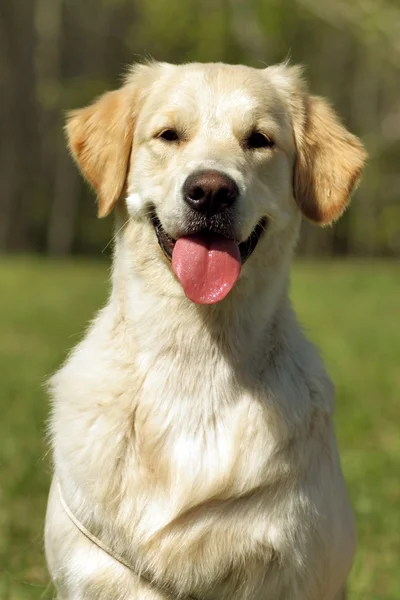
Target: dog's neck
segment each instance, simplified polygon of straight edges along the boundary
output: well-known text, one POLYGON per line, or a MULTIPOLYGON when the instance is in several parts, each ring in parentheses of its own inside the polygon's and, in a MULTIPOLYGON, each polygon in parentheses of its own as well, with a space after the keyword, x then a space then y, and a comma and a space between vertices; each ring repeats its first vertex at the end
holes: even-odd
MULTIPOLYGON (((252 489, 262 483, 258 462, 253 469, 246 467, 246 475, 235 476, 244 467, 239 456, 241 445, 235 442, 237 436, 252 436, 246 425, 249 410, 256 412, 257 418, 266 418, 255 398, 261 397, 266 405, 264 389, 268 370, 273 376, 275 359, 298 329, 290 324, 292 320, 288 296, 289 260, 260 269, 257 258, 242 275, 243 279, 221 303, 211 306, 198 306, 187 299, 161 255, 151 256, 148 245, 144 247, 149 261, 143 268, 143 255, 135 257, 134 252, 141 252, 141 244, 120 236, 116 244, 113 279, 113 292, 103 321, 106 327, 107 353, 112 343, 119 371, 127 374, 123 389, 133 389, 124 419, 129 423, 129 411, 134 409, 136 445, 141 465, 157 465, 157 486, 169 502, 162 517, 168 524, 179 512, 213 497, 234 496, 238 491, 236 482, 241 481, 240 489, 252 489), (213 464, 219 455, 219 466, 207 474, 208 465, 213 464), (195 473, 191 474, 193 464, 202 465, 195 473)), ((271 397, 268 419, 282 424, 271 429, 286 430, 285 418, 276 416, 271 397)), ((268 430, 267 439, 261 435, 257 442, 265 449, 275 447, 275 435, 268 430)), ((260 253, 260 261, 265 265, 265 258, 260 253)))
POLYGON ((125 327, 133 332, 135 337, 140 340, 140 347, 149 352, 158 348, 162 354, 167 346, 199 348, 204 343, 210 347, 218 345, 220 352, 228 353, 231 360, 253 363, 255 357, 265 350, 272 333, 276 341, 277 337, 276 327, 282 312, 289 314, 291 322, 293 317, 288 296, 290 260, 292 254, 290 249, 269 267, 264 264, 262 271, 254 265, 252 277, 246 276, 223 302, 213 305, 195 305, 185 297, 171 271, 171 267, 165 258, 158 255, 154 261, 154 274, 150 269, 144 270, 140 263, 136 264, 128 236, 119 235, 116 245, 114 265, 113 288, 111 303, 119 317, 123 319, 125 327))

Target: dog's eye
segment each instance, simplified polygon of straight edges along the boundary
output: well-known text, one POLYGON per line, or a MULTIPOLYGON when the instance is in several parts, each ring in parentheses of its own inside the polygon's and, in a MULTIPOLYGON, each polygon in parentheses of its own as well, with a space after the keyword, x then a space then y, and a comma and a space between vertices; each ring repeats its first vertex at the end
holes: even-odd
POLYGON ((252 149, 267 148, 271 148, 274 146, 274 142, 268 137, 264 134, 260 132, 255 131, 247 138, 246 143, 247 148, 252 149))
POLYGON ((166 129, 159 134, 158 137, 168 142, 174 142, 179 140, 179 137, 176 131, 172 129, 166 129))

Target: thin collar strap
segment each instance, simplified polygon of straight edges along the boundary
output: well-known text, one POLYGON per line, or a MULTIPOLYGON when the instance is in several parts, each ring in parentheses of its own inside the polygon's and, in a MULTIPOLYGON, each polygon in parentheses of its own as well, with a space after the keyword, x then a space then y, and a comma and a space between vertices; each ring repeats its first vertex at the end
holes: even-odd
MULTIPOLYGON (((149 574, 144 573, 135 569, 123 558, 93 534, 78 520, 69 507, 64 497, 60 482, 57 478, 57 484, 58 492, 61 504, 66 514, 79 531, 95 545, 111 557, 142 579, 153 588, 160 590, 168 594, 171 600, 173 597, 177 598, 178 596, 173 596, 170 590, 165 586, 159 584, 154 581, 149 574)), ((186 597, 179 596, 180 600, 199 600, 193 596, 187 596, 186 597)))

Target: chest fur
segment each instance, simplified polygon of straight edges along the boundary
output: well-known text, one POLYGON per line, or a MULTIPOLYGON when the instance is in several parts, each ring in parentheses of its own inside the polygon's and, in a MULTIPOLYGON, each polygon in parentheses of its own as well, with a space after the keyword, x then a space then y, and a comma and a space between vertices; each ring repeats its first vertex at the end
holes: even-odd
MULTIPOLYGON (((240 565, 246 563, 248 569, 260 569, 261 579, 267 565, 278 564, 283 558, 301 566, 301 556, 309 543, 317 512, 313 496, 318 486, 306 481, 306 473, 318 455, 320 465, 322 432, 329 418, 329 411, 315 400, 324 396, 319 386, 325 384, 324 375, 309 380, 288 356, 278 359, 279 369, 272 362, 258 371, 251 365, 239 365, 226 358, 219 348, 205 340, 197 353, 185 353, 185 343, 154 352, 155 340, 148 339, 134 360, 106 344, 89 338, 74 354, 55 380, 55 403, 54 416, 56 463, 71 479, 72 488, 79 488, 89 507, 95 506, 99 536, 108 535, 107 542, 133 562, 140 557, 163 579, 173 580, 177 575, 175 565, 180 564, 179 576, 192 586, 193 579, 206 582, 234 581, 230 571, 240 573, 240 565)), ((87 522, 87 515, 81 514, 82 521, 87 522)), ((252 581, 259 581, 253 572, 252 581)))

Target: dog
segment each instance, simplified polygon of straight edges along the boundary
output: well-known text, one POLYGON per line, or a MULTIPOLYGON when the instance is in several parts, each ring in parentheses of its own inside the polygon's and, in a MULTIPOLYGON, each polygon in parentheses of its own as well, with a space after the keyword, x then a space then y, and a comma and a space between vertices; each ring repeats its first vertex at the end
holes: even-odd
POLYGON ((261 69, 216 63, 175 65, 155 62, 133 66, 121 88, 104 94, 90 106, 70 112, 66 128, 71 154, 97 195, 100 218, 115 210, 116 230, 111 297, 50 384, 52 403, 50 430, 55 469, 46 516, 45 541, 48 566, 60 600, 342 600, 355 551, 354 522, 340 466, 332 418, 335 391, 318 354, 299 327, 288 296, 291 261, 303 216, 322 226, 339 219, 359 178, 367 154, 359 140, 346 130, 325 100, 309 94, 300 67, 281 64, 261 69))

